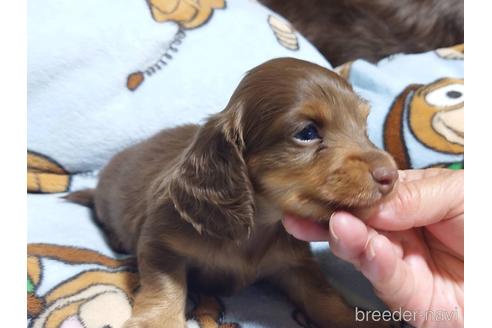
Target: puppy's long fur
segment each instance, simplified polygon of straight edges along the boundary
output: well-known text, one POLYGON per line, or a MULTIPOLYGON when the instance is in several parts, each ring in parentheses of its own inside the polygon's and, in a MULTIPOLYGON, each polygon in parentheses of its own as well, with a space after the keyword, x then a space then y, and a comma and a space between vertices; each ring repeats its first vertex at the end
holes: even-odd
POLYGON ((332 72, 314 64, 295 59, 283 58, 269 61, 248 72, 223 111, 210 117, 204 125, 187 125, 164 130, 153 137, 118 153, 103 170, 96 189, 77 192, 68 196, 69 200, 87 205, 93 204, 97 218, 109 232, 112 246, 137 255, 142 287, 137 294, 132 317, 124 327, 184 327, 187 288, 207 293, 230 294, 258 280, 271 281, 322 327, 352 327, 354 318, 352 312, 332 290, 312 257, 308 244, 292 238, 283 228, 281 219, 284 212, 327 221, 335 209, 358 209, 376 203, 391 191, 397 175, 395 163, 388 154, 376 148, 367 138, 366 130, 367 104, 358 97, 347 83, 332 72))
POLYGON ((455 45, 464 42, 464 0, 312 0, 308 1, 290 0, 260 0, 263 4, 287 18, 294 26, 300 32, 319 49, 322 54, 335 66, 357 59, 363 59, 373 62, 396 53, 415 53, 433 50, 437 48, 455 45))

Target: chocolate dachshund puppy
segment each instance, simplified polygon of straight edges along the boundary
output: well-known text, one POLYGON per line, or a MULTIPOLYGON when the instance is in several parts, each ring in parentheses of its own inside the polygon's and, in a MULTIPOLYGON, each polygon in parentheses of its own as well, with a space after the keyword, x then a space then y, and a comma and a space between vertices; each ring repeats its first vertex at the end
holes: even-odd
POLYGON ((464 42, 464 0, 311 0, 307 1, 293 0, 259 0, 265 5, 288 19, 298 31, 308 39, 325 57, 332 65, 337 66, 352 60, 363 59, 374 62, 393 54, 400 53, 415 53, 428 51, 443 47, 456 45, 464 42))
POLYGON ((356 210, 374 205, 391 192, 398 175, 395 163, 389 154, 377 148, 369 141, 366 130, 366 119, 369 112, 368 104, 356 95, 349 84, 336 74, 322 67, 305 61, 289 58, 279 58, 267 62, 249 71, 240 83, 224 110, 212 116, 202 125, 186 125, 164 130, 156 135, 117 154, 102 171, 97 188, 79 191, 66 196, 69 200, 93 206, 97 218, 109 233, 112 246, 136 255, 142 285, 136 296, 132 315, 124 327, 185 327, 185 303, 188 288, 204 293, 231 294, 259 280, 271 282, 281 290, 315 322, 321 327, 354 327, 354 313, 331 288, 310 251, 308 243, 294 239, 282 228, 281 219, 286 212, 327 222, 335 209, 356 210))

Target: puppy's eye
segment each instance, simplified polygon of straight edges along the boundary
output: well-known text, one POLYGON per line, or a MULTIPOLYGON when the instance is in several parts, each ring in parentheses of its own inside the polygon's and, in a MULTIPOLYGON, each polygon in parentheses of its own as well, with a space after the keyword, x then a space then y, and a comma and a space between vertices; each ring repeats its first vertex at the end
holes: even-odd
POLYGON ((301 131, 297 133, 294 137, 299 140, 305 142, 314 141, 312 140, 320 139, 320 137, 316 126, 312 123, 307 126, 301 131))

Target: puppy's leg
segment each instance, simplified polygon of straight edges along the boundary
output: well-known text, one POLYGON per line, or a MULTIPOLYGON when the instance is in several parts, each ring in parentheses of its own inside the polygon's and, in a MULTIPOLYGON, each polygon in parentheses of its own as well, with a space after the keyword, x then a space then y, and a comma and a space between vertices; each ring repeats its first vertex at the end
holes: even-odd
POLYGON ((309 318, 321 328, 328 327, 387 327, 384 323, 375 324, 372 322, 356 322, 354 312, 333 289, 325 278, 318 265, 314 260, 309 260, 304 265, 289 268, 278 273, 271 277, 269 281, 280 288, 289 298, 307 314, 309 318))
MULTIPOLYGON (((150 253, 153 259, 148 259, 148 256, 139 257, 140 288, 136 296, 132 312, 132 317, 125 323, 124 328, 182 328, 186 326, 185 311, 187 290, 186 283, 186 272, 184 263, 178 260, 173 256, 168 256, 160 257, 163 255, 154 253, 150 253), (161 262, 170 261, 167 263, 156 263, 156 257, 161 262)), ((141 254, 149 254, 145 252, 141 254)))

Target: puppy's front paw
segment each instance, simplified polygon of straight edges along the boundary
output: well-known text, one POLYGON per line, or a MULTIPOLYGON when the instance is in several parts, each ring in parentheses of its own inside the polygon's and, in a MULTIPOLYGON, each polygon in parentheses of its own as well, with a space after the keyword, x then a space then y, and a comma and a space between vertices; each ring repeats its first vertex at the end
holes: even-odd
POLYGON ((128 319, 124 324, 122 328, 145 328, 150 327, 142 320, 131 318, 132 319, 128 319))

